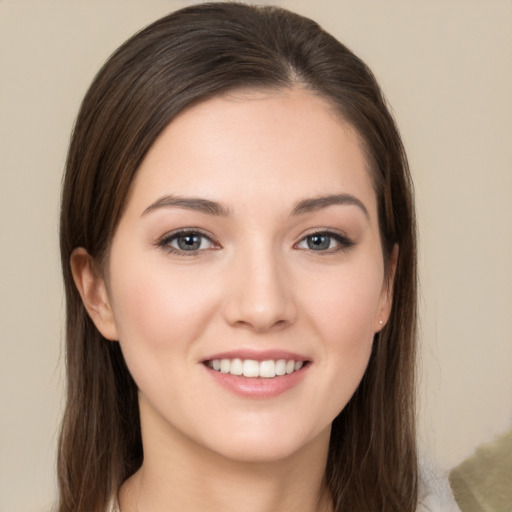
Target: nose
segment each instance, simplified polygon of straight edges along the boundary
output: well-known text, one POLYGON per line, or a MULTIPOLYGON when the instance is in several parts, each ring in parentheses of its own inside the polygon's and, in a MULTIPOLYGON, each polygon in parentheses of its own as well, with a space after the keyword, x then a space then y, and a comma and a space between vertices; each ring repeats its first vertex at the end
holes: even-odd
POLYGON ((241 255, 234 264, 228 277, 228 292, 225 304, 225 316, 228 323, 233 326, 245 327, 259 333, 266 332, 270 330, 282 328, 295 322, 297 314, 297 310, 292 289, 293 285, 283 262, 269 251, 251 252, 253 253, 241 255))

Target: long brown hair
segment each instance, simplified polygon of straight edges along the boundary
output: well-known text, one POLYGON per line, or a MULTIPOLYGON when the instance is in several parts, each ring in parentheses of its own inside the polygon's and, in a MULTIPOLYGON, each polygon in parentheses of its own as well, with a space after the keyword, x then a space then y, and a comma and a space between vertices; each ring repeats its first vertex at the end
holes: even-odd
POLYGON ((67 374, 67 401, 60 438, 58 468, 60 491, 59 512, 104 512, 108 501, 124 480, 139 468, 143 458, 136 386, 127 369, 118 343, 103 339, 87 314, 71 276, 70 257, 73 250, 83 246, 98 263, 104 261, 136 171, 153 142, 178 113, 192 104, 234 88, 279 89, 297 86, 308 88, 329 101, 333 108, 358 131, 370 162, 379 208, 379 222, 385 262, 389 260, 394 244, 400 248, 395 279, 392 314, 386 327, 375 338, 368 368, 353 398, 333 423, 326 476, 336 511, 348 510, 390 512, 413 512, 417 499, 417 470, 414 423, 414 369, 416 326, 416 263, 415 226, 411 179, 401 139, 375 79, 368 67, 353 53, 311 20, 276 7, 257 7, 228 2, 196 5, 176 12, 157 21, 124 43, 100 70, 83 101, 72 135, 63 187, 60 238, 67 311, 66 350, 67 374))

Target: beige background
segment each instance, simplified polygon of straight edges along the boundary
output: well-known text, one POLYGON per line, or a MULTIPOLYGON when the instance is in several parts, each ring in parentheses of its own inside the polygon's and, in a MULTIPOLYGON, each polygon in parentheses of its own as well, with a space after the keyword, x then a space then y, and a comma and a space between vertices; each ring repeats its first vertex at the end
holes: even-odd
MULTIPOLYGON (((512 2, 508 0, 477 1, 314 0, 278 2, 314 18, 367 61, 379 79, 394 110, 408 150, 416 184, 421 240, 422 318, 421 338, 420 431, 424 451, 446 469, 470 454, 476 445, 512 425, 512 342, 511 338, 512 284, 512 99, 512 2)), ((54 452, 63 392, 63 377, 61 348, 63 309, 57 244, 59 188, 68 138, 82 95, 101 63, 133 31, 187 2, 159 1, 57 1, 0 0, 0 512, 47 511, 54 496, 54 452)))

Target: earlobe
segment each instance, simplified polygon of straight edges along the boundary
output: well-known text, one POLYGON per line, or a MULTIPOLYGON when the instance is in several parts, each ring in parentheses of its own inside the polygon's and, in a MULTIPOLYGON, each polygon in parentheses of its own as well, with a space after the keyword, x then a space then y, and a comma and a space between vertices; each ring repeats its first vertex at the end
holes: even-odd
POLYGON ((391 254, 381 294, 381 301, 378 314, 376 319, 375 332, 381 331, 387 323, 391 312, 393 301, 393 295, 394 283, 398 260, 399 248, 396 243, 391 254))
POLYGON ((89 315, 100 332, 104 337, 110 340, 117 340, 118 336, 117 329, 106 286, 105 281, 93 259, 84 248, 77 248, 72 253, 70 262, 73 278, 84 305, 89 315))

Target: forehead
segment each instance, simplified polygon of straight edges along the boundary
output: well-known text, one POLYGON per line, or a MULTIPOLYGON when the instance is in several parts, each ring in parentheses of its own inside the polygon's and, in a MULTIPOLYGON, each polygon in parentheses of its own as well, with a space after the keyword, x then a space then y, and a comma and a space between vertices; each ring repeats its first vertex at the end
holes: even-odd
POLYGON ((365 196, 366 201, 374 201, 369 165, 358 134, 352 126, 341 118, 328 101, 307 90, 297 88, 275 91, 235 91, 203 101, 190 107, 178 115, 165 129, 153 144, 141 165, 132 186, 131 201, 146 202, 158 194, 192 195, 221 200, 225 197, 248 200, 252 195, 264 195, 267 201, 277 197, 284 204, 288 198, 295 200, 301 195, 350 192, 365 196))

